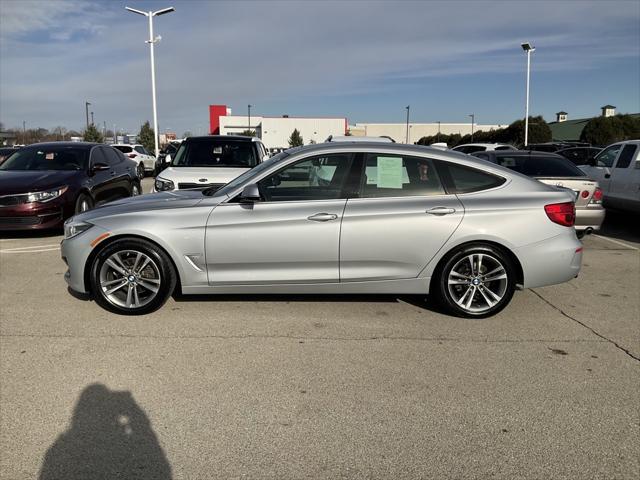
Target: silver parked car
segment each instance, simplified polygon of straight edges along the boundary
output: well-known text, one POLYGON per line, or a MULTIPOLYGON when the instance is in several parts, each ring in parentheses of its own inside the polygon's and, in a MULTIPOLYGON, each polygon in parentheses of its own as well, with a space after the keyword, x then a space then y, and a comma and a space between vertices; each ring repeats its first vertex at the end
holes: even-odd
POLYGON ((565 282, 577 276, 581 266, 582 246, 574 229, 575 212, 572 192, 559 190, 495 164, 464 155, 419 146, 384 143, 328 143, 287 150, 241 175, 219 190, 161 192, 116 202, 71 218, 66 224, 61 254, 69 267, 65 277, 72 290, 92 294, 98 304, 116 313, 145 314, 161 306, 177 286, 183 294, 240 293, 351 293, 432 294, 451 314, 480 318, 494 314, 507 306, 516 288, 528 288, 565 282))

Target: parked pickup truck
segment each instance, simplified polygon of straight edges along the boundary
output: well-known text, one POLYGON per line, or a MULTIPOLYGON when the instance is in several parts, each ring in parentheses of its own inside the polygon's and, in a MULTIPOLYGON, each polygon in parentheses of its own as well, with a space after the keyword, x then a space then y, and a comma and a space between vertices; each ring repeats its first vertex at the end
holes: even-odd
POLYGON ((629 140, 608 146, 586 165, 579 166, 589 177, 597 181, 604 194, 604 206, 617 209, 640 213, 640 140, 629 140))

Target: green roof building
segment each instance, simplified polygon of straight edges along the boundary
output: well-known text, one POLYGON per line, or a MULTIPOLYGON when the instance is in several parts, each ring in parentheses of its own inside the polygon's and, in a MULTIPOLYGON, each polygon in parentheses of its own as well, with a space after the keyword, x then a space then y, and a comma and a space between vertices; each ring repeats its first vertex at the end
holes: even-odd
MULTIPOLYGON (((571 120, 568 119, 568 112, 561 111, 556 113, 556 121, 548 124, 552 133, 552 140, 556 141, 579 142, 582 131, 586 125, 593 117, 571 120)), ((605 117, 614 116, 616 107, 611 105, 606 105, 601 108, 602 112, 601 115, 605 117)), ((635 114, 630 114, 633 116, 640 116, 640 112, 635 114)))

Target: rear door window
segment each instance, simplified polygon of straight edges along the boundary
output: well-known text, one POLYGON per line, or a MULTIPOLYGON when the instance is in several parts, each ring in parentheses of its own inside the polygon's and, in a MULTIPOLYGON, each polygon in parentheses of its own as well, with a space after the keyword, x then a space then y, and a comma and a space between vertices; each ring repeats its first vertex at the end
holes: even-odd
POLYGON ((627 168, 631 162, 635 154, 637 148, 636 145, 630 144, 626 144, 623 149, 621 153, 615 166, 615 168, 627 168))
POLYGON ((123 160, 123 158, 120 153, 113 148, 107 147, 102 147, 109 164, 114 165, 118 164, 119 163, 123 160))
POLYGON ((432 160, 420 157, 412 157, 381 153, 379 154, 366 154, 365 171, 362 183, 362 192, 361 197, 367 198, 386 197, 421 196, 444 195, 445 191, 439 176, 432 160))

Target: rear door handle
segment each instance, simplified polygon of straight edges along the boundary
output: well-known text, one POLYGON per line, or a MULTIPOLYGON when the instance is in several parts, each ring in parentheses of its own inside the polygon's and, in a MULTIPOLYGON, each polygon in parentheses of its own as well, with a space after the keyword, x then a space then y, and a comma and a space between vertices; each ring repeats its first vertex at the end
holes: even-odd
POLYGON ((320 222, 324 222, 334 220, 338 218, 337 214, 319 213, 308 217, 308 220, 320 222))
POLYGON ((455 213, 457 211, 453 208, 445 207, 435 207, 426 211, 425 213, 438 216, 446 215, 455 213))

